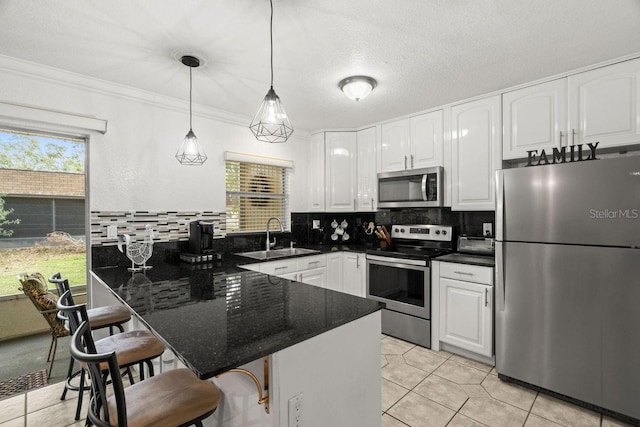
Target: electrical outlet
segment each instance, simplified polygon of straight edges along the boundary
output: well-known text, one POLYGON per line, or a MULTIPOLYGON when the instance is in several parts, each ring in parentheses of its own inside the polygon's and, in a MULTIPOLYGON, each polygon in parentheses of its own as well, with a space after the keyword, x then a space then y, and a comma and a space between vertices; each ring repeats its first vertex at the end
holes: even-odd
POLYGON ((492 228, 492 223, 483 223, 483 236, 486 237, 492 237, 493 233, 492 228))
POLYGON ((288 404, 289 416, 288 427, 302 427, 303 415, 303 394, 302 392, 289 399, 288 404))
POLYGON ((320 220, 312 220, 312 229, 319 229, 320 227, 320 220))
POLYGON ((113 239, 117 238, 117 225, 108 225, 107 228, 107 238, 111 238, 113 239))

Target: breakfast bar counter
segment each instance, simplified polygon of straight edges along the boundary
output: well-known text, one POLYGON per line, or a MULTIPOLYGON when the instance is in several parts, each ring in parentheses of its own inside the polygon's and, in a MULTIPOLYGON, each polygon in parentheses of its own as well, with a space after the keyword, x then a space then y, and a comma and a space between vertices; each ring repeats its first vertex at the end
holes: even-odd
POLYGON ((192 269, 190 265, 163 263, 144 273, 131 273, 123 266, 92 269, 92 301, 95 306, 114 302, 111 297, 128 308, 139 322, 158 336, 183 364, 191 369, 202 379, 211 378, 238 367, 252 371, 263 382, 259 367, 266 356, 268 363, 270 411, 256 410, 257 404, 246 404, 247 398, 233 399, 239 387, 232 381, 247 381, 238 374, 226 374, 215 379, 227 399, 228 410, 214 416, 216 425, 234 426, 241 425, 251 413, 257 425, 272 426, 287 426, 289 399, 304 394, 305 425, 356 425, 371 416, 371 425, 379 425, 380 391, 379 359, 380 341, 380 303, 330 290, 238 268, 232 259, 222 264, 205 269, 192 269))

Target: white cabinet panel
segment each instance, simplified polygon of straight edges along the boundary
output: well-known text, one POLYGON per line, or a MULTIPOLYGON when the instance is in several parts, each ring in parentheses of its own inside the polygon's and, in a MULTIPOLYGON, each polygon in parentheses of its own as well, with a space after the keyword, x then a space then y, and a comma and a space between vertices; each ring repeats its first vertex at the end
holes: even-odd
POLYGON ((309 270, 299 272, 297 280, 303 283, 320 287, 325 288, 327 275, 326 274, 326 268, 319 268, 315 269, 309 270))
POLYGON ((366 266, 365 255, 356 253, 347 252, 343 252, 342 265, 342 273, 343 292, 360 297, 365 297, 366 291, 366 266))
POLYGON ((280 276, 290 273, 294 273, 298 270, 297 265, 297 259, 285 259, 283 260, 260 263, 260 272, 271 275, 280 276))
POLYGON ((492 315, 493 287, 484 285, 445 278, 440 277, 440 341, 445 342, 481 355, 490 357, 492 353, 493 328, 492 315))
POLYGON ((377 184, 376 161, 376 128, 372 127, 357 132, 357 211, 374 211, 377 200, 377 184))
POLYGON ((443 111, 439 110, 433 112, 411 117, 410 122, 410 147, 411 145, 409 164, 410 169, 437 166, 442 166, 443 162, 443 111))
POLYGON ((342 262, 342 252, 336 252, 327 254, 327 268, 326 288, 338 291, 343 291, 342 262))
POLYGON ((560 79, 502 94, 504 132, 503 139, 503 160, 512 159, 527 158, 527 150, 546 150, 547 153, 551 153, 553 148, 560 148, 561 144, 567 145, 567 79, 560 79))
POLYGON ((356 132, 325 132, 326 192, 325 198, 326 202, 326 211, 331 212, 353 212, 356 207, 357 180, 356 177, 357 161, 356 157, 357 147, 356 132))
POLYGON ((319 268, 326 266, 326 255, 322 254, 323 255, 315 255, 307 256, 296 258, 298 261, 297 266, 297 270, 300 271, 319 268))
POLYGON ((451 107, 452 157, 452 210, 495 210, 495 171, 501 168, 502 147, 501 142, 501 104, 499 95, 451 107))
POLYGON ((570 125, 571 132, 569 145, 573 141, 577 144, 600 142, 599 147, 609 147, 640 143, 640 58, 600 68, 570 76, 568 80, 569 95, 570 125))
POLYGON ((380 172, 386 172, 404 170, 408 168, 410 148, 410 119, 404 119, 381 125, 381 143, 380 148, 381 168, 380 172))
POLYGON ((324 133, 319 133, 311 136, 307 156, 307 162, 308 168, 307 172, 308 196, 308 207, 309 211, 313 211, 324 212, 325 208, 325 161, 324 138, 324 133))

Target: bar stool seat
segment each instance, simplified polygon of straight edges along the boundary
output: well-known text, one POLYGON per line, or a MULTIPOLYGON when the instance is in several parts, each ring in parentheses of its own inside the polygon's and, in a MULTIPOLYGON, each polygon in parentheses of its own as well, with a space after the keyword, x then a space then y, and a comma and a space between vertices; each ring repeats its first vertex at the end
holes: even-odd
POLYGON ((88 318, 92 329, 94 330, 108 327, 117 326, 123 333, 123 329, 119 326, 127 322, 131 319, 131 314, 125 307, 119 306, 105 306, 89 309, 87 311, 88 318))

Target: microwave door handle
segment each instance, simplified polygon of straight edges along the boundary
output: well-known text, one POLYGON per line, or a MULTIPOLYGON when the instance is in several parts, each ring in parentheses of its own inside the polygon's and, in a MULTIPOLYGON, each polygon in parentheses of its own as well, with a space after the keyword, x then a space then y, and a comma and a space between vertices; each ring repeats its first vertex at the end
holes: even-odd
POLYGON ((427 179, 428 175, 426 174, 425 173, 422 177, 421 187, 422 195, 422 199, 423 201, 427 201, 428 200, 427 195, 427 179))

